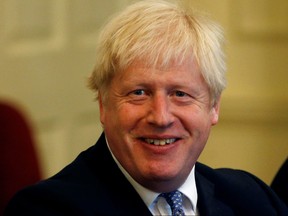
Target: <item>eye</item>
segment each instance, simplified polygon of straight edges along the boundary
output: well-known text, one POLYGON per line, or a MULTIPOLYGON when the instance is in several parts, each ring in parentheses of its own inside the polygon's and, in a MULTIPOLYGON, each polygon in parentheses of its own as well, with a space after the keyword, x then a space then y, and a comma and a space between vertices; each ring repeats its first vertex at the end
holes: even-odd
POLYGON ((172 95, 171 95, 174 101, 175 102, 176 102, 183 105, 191 104, 194 100, 194 99, 190 94, 180 90, 175 90, 172 95))
POLYGON ((179 97, 183 97, 188 96, 188 94, 182 91, 176 91, 175 94, 175 96, 179 97))
POLYGON ((129 93, 130 98, 131 97, 137 99, 143 98, 147 96, 148 94, 147 90, 143 89, 136 89, 132 91, 129 93))
POLYGON ((137 95, 142 96, 140 95, 145 95, 145 91, 142 89, 139 89, 135 90, 131 92, 133 95, 137 95))
POLYGON ((128 95, 129 99, 128 99, 130 103, 137 104, 141 104, 145 102, 149 95, 147 91, 144 89, 138 89, 131 91, 128 95))

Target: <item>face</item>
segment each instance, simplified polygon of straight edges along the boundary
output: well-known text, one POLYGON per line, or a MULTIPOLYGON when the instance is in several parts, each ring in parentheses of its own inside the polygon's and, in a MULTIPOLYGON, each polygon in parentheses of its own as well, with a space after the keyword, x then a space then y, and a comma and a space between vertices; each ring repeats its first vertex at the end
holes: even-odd
POLYGON ((139 183, 145 187, 157 192, 170 191, 176 189, 185 181, 195 163, 204 147, 208 138, 211 126, 217 123, 219 110, 219 101, 211 105, 210 100, 209 89, 202 76, 196 63, 192 59, 188 59, 179 66, 175 64, 170 66, 164 70, 157 68, 147 68, 139 62, 136 62, 125 70, 115 75, 112 81, 104 101, 100 98, 100 116, 109 145, 113 153, 117 159, 130 175, 139 183))

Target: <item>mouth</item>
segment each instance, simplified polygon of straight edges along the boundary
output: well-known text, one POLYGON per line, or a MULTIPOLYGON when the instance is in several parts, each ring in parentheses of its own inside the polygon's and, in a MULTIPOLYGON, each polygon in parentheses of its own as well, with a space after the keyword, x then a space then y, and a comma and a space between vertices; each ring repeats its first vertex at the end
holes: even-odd
POLYGON ((146 143, 158 146, 160 145, 161 146, 168 145, 173 143, 177 141, 177 139, 176 138, 162 139, 154 139, 146 138, 144 139, 143 139, 146 143))

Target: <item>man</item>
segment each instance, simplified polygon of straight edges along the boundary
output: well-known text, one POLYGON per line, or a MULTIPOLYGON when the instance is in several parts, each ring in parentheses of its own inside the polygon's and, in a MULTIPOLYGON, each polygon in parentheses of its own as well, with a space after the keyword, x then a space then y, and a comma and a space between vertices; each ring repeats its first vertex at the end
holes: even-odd
POLYGON ((179 6, 161 1, 141 1, 127 8, 107 24, 100 35, 96 66, 89 81, 92 89, 96 92, 100 110, 100 118, 104 131, 96 145, 81 153, 76 160, 54 176, 22 191, 12 200, 5 215, 169 215, 284 215, 288 214, 285 206, 269 187, 253 176, 245 172, 226 169, 215 170, 196 162, 206 143, 211 127, 218 122, 220 97, 225 85, 225 64, 223 59, 221 30, 216 24, 201 17, 187 13, 179 6))

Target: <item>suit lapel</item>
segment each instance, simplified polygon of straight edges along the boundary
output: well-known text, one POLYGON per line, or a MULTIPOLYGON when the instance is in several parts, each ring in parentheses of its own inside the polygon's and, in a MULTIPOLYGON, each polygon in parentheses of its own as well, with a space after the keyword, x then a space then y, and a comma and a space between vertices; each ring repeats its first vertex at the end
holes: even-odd
POLYGON ((233 210, 225 203, 221 200, 217 194, 217 186, 207 178, 207 175, 204 176, 202 172, 201 174, 202 169, 201 165, 197 164, 196 163, 195 176, 197 189, 198 197, 197 207, 200 213, 200 215, 211 216, 223 216, 234 215, 233 210))
POLYGON ((112 204, 109 208, 109 212, 113 212, 119 215, 141 215, 146 216, 151 215, 149 210, 139 195, 133 187, 120 170, 112 157, 110 152, 107 146, 104 134, 102 134, 95 146, 92 148, 94 148, 89 154, 87 158, 91 161, 89 163, 95 170, 96 175, 100 174, 99 178, 102 186, 107 189, 105 192, 110 205, 112 204), (113 206, 112 210, 111 206, 113 206))

